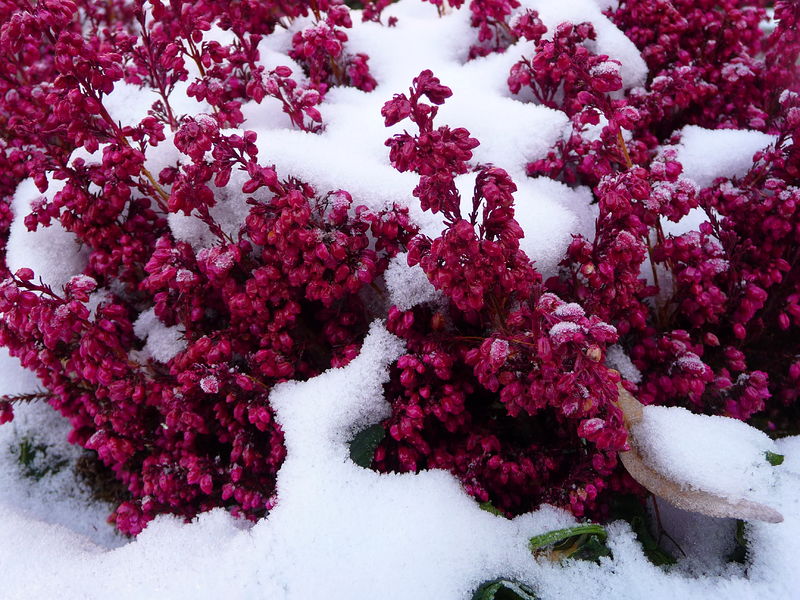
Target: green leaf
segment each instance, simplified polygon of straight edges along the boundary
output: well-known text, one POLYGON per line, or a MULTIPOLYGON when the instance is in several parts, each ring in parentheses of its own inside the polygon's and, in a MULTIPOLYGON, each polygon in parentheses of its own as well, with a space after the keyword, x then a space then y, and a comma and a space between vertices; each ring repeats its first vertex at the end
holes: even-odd
POLYGON ((586 534, 594 534, 601 538, 601 541, 605 541, 607 537, 607 531, 601 526, 594 523, 586 523, 580 525, 568 528, 551 531, 531 538, 529 542, 529 547, 532 551, 540 549, 566 541, 574 537, 586 534))
POLYGON ((735 539, 737 543, 745 547, 747 543, 746 538, 745 525, 746 525, 745 521, 741 520, 737 520, 737 525, 735 535, 735 539))
POLYGON ((598 563, 601 557, 612 557, 612 553, 605 544, 604 539, 602 541, 597 534, 585 536, 579 537, 576 541, 576 545, 577 549, 568 554, 568 558, 593 562, 598 563))
POLYGON ((54 453, 45 444, 39 443, 27 436, 21 438, 18 443, 12 445, 10 450, 15 457, 20 467, 21 473, 26 477, 37 481, 47 476, 56 474, 69 464, 68 459, 54 453))
POLYGON ((784 461, 784 455, 777 454, 770 451, 765 452, 766 459, 769 463, 769 464, 773 466, 777 466, 781 465, 784 461))
POLYGON ((592 523, 587 523, 577 526, 553 531, 531 538, 529 545, 532 552, 539 556, 543 555, 555 561, 567 558, 590 561, 598 563, 601 557, 611 557, 612 555, 606 544, 607 532, 602 526, 592 523))
POLYGON ((377 447, 385 437, 386 433, 384 429, 381 425, 377 424, 369 427, 358 433, 350 443, 350 457, 353 462, 362 467, 366 468, 370 468, 377 447))
POLYGON ((479 503, 479 508, 495 515, 505 517, 505 515, 489 501, 479 503))
POLYGON ((483 583, 474 593, 471 600, 538 600, 538 598, 530 587, 521 583, 504 579, 496 579, 483 583))
POLYGON ((728 561, 742 564, 746 563, 748 548, 748 543, 746 535, 746 523, 742 520, 737 520, 734 541, 734 548, 728 557, 728 561))

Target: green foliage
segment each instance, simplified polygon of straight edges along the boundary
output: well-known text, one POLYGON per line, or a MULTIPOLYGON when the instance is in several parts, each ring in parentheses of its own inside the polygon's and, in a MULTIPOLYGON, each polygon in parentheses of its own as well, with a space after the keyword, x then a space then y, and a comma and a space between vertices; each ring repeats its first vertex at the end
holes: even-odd
POLYGON ((746 562, 747 551, 746 522, 742 520, 737 520, 735 535, 735 545, 733 550, 728 557, 728 561, 743 564, 746 562))
POLYGON ((505 515, 489 501, 479 503, 480 508, 495 515, 505 517, 505 515))
POLYGON ((765 452, 766 459, 769 463, 769 464, 773 466, 777 466, 781 465, 784 461, 784 456, 780 454, 774 453, 770 451, 765 452))
POLYGON ((474 593, 471 600, 538 600, 538 598, 530 587, 521 583, 504 579, 496 579, 483 583, 474 593))
POLYGON ((357 434, 350 443, 350 457, 353 462, 358 465, 365 468, 370 468, 373 461, 375 451, 377 447, 385 437, 386 433, 381 425, 377 424, 365 429, 357 434))
POLYGON ((573 537, 588 534, 593 534, 601 537, 604 542, 607 537, 607 532, 602 526, 594 523, 587 523, 576 526, 552 531, 530 538, 529 548, 533 551, 539 550, 552 545, 561 543, 573 537))
POLYGON ((605 542, 605 538, 595 534, 586 534, 575 538, 571 541, 567 540, 563 544, 554 546, 554 550, 558 551, 562 548, 568 552, 568 558, 598 563, 602 557, 613 558, 612 554, 605 542))
POLYGON ((559 560, 563 558, 570 558, 598 562, 601 557, 613 557, 605 543, 607 539, 607 531, 601 526, 594 523, 586 523, 576 526, 552 531, 530 538, 529 545, 531 551, 540 555, 544 554, 554 560, 559 560))
POLYGON ((25 436, 10 447, 10 451, 19 464, 22 475, 37 481, 46 476, 53 475, 61 471, 70 462, 65 458, 52 452, 45 444, 38 443, 31 437, 25 436))

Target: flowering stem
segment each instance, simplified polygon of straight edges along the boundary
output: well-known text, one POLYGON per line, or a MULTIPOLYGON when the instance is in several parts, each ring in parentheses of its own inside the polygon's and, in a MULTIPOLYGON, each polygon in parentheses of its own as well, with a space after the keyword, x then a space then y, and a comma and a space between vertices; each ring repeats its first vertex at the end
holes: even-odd
POLYGON ((188 44, 189 48, 188 54, 193 60, 197 66, 201 77, 205 77, 206 73, 204 68, 200 59, 200 54, 190 37, 187 37, 186 40, 188 44))
POLYGON ((321 15, 316 0, 311 0, 311 8, 312 12, 314 15, 316 20, 319 21, 321 20, 321 15))
MULTIPOLYGON (((623 155, 626 167, 629 169, 634 166, 632 161, 623 136, 621 128, 617 128, 617 137, 618 145, 623 155)), ((659 282, 656 265, 653 255, 653 246, 649 234, 646 238, 647 249, 651 267, 654 285, 659 288, 659 282)), ((657 237, 660 230, 660 223, 656 224, 657 232, 657 237)), ((660 234, 663 239, 663 232, 660 234)))
POLYGON ((20 402, 31 402, 35 400, 45 400, 51 397, 53 395, 48 392, 33 392, 35 393, 17 394, 0 396, 0 401, 13 403, 20 402))
POLYGON ((626 167, 629 169, 633 167, 633 164, 624 139, 621 128, 618 128, 617 132, 617 136, 618 144, 623 155, 625 162, 626 167))
POLYGON ((336 81, 340 85, 345 85, 344 74, 341 68, 337 63, 333 56, 330 56, 329 59, 332 72, 336 81))
POLYGON ((174 132, 177 128, 178 124, 169 102, 169 95, 165 85, 163 72, 159 72, 155 66, 157 61, 153 51, 150 34, 146 26, 144 13, 142 12, 138 17, 141 29, 143 42, 147 49, 148 60, 147 61, 147 67, 153 82, 158 86, 158 92, 162 99, 165 108, 169 126, 174 132))
MULTIPOLYGON (((119 126, 110 115, 105 107, 102 103, 101 99, 92 94, 92 96, 98 103, 100 107, 100 113, 103 118, 110 126, 118 142, 130 148, 131 146, 126 136, 122 131, 119 126)), ((149 181, 153 188, 160 198, 156 198, 158 205, 164 212, 168 212, 168 205, 169 195, 157 182, 150 171, 142 164, 141 169, 141 173, 149 181)))
MULTIPOLYGON (((169 196, 165 191, 158 183, 154 178, 151 172, 143 165, 141 169, 142 174, 146 177, 160 197, 164 202, 168 202, 169 196)), ((168 212, 168 206, 159 202, 159 206, 166 212, 168 212)))

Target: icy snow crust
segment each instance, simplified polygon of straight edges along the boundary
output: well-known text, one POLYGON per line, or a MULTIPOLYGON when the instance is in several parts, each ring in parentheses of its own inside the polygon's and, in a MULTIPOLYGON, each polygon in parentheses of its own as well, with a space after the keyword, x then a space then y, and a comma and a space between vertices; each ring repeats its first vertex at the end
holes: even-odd
MULTIPOLYGON (((767 445, 762 438, 724 426, 705 428, 699 437, 683 427, 683 415, 674 409, 652 412, 653 440, 670 432, 695 440, 695 450, 720 458, 709 471, 698 471, 687 446, 664 458, 688 484, 710 477, 727 493, 758 487, 787 519, 781 525, 749 524, 750 561, 746 568, 725 562, 732 545, 735 522, 688 515, 661 503, 662 521, 687 554, 670 573, 649 564, 626 522, 608 526, 614 561, 553 563, 535 560, 526 548, 529 537, 575 523, 568 513, 548 507, 510 520, 482 511, 446 471, 380 475, 351 463, 347 444, 356 432, 388 415, 381 387, 390 364, 402 351, 401 343, 376 322, 358 358, 343 369, 333 369, 307 382, 278 385, 269 398, 286 435, 288 456, 278 476, 278 506, 256 525, 236 520, 220 509, 200 516, 190 525, 166 516, 157 519, 135 540, 124 544, 104 521, 109 507, 93 502, 72 471, 77 453, 64 442, 68 424, 42 403, 18 407, 15 421, 0 430, 0 599, 240 599, 468 599, 479 582, 496 577, 516 578, 534 587, 542 598, 724 598, 792 597, 800 587, 796 558, 800 553, 800 439, 777 441, 776 450, 787 455, 785 463, 766 472, 750 460, 767 445), (40 460, 64 456, 68 465, 35 481, 23 473, 17 451, 21 440, 32 437, 48 450, 40 460)), ((351 192, 356 202, 379 208, 392 202, 408 205, 424 232, 436 236, 443 226, 437 216, 421 212, 411 193, 418 178, 391 169, 384 140, 401 128, 385 129, 379 109, 393 94, 407 90, 413 77, 428 67, 454 91, 436 122, 468 128, 481 142, 474 160, 507 169, 517 183, 516 216, 526 233, 521 245, 546 276, 554 271, 574 232, 591 234, 595 217, 589 190, 524 176, 524 163, 541 157, 565 131, 565 114, 511 97, 505 81, 511 65, 532 48, 523 42, 503 54, 465 62, 474 35, 466 9, 437 19, 435 6, 416 0, 402 0, 384 13, 400 18, 395 29, 354 20, 348 50, 367 53, 378 87, 372 94, 344 88, 330 90, 321 109, 327 129, 319 135, 294 130, 275 99, 243 106, 247 128, 257 131, 261 162, 274 162, 281 177, 296 175, 324 191, 342 188, 351 192)), ((83 270, 86 257, 71 235, 56 226, 30 233, 21 221, 39 194, 28 180, 17 190, 8 256, 9 267, 29 266, 55 289, 83 270)), ((625 87, 643 84, 647 70, 634 45, 601 14, 608 0, 524 0, 522 5, 537 9, 550 29, 563 20, 592 21, 598 33, 595 49, 621 61, 625 87)), ((396 259, 385 276, 391 301, 406 308, 437 297, 427 280, 396 259)), ((163 326, 153 314, 144 313, 135 326, 148 354, 164 362, 181 347, 181 332, 163 326)), ((155 97, 120 83, 108 99, 110 113, 124 124, 140 121, 155 97)), ((242 196, 230 193, 245 175, 234 173, 227 191, 220 191, 214 216, 230 234, 237 231, 247 207, 242 196)), ((6 354, 0 355, 0 394, 35 392, 37 382, 6 354)), ((204 226, 193 217, 170 215, 172 232, 198 249, 213 243, 204 226)), ((261 48, 264 64, 297 67, 286 55, 293 30, 265 38, 261 48)), ((154 173, 182 158, 169 139, 148 156, 148 168, 154 173)), ((179 113, 196 114, 209 111, 179 90, 170 99, 179 113)), ((741 134, 742 154, 734 159, 746 162, 765 140, 741 134)), ((696 179, 736 171, 738 162, 688 174, 696 179)), ((458 188, 469 199, 475 175, 462 176, 458 188)), ((612 361, 619 370, 629 367, 625 353, 612 361)), ((684 153, 691 145, 692 131, 684 131, 684 153)), ((220 41, 230 34, 211 31, 220 41)), ((79 153, 88 162, 98 158, 79 153)))

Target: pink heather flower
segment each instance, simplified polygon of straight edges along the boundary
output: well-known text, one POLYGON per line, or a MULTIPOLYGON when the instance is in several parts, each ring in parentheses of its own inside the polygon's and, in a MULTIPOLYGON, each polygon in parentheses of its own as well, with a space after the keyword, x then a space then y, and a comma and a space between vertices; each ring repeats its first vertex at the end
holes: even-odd
POLYGON ((216 377, 212 376, 208 376, 200 379, 200 386, 203 392, 210 394, 215 394, 219 392, 219 382, 216 377))

